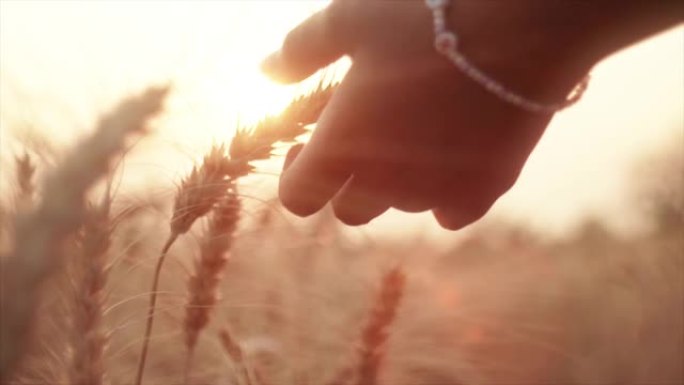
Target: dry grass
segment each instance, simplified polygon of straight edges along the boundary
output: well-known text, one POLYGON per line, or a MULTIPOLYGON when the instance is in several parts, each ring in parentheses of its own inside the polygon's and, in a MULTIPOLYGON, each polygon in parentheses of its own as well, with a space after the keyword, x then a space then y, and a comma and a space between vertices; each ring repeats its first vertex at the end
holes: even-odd
POLYGON ((229 146, 216 145, 180 184, 173 199, 147 197, 136 199, 106 190, 98 204, 91 204, 87 190, 111 171, 111 162, 123 151, 126 137, 141 134, 148 120, 159 111, 167 90, 159 88, 127 101, 100 122, 94 134, 50 172, 41 170, 40 156, 16 161, 18 196, 32 190, 33 199, 27 211, 3 209, 16 216, 15 249, 2 259, 2 384, 132 384, 137 379, 145 384, 230 385, 324 385, 589 384, 682 384, 684 337, 682 307, 684 300, 681 193, 657 195, 649 204, 656 224, 650 231, 628 239, 617 237, 598 222, 590 222, 564 240, 547 240, 511 225, 481 224, 471 229, 467 239, 442 252, 422 241, 368 242, 349 237, 326 212, 296 226, 276 205, 257 204, 237 193, 247 186, 243 177, 255 174, 255 161, 269 158, 278 142, 291 142, 315 120, 334 89, 322 86, 312 94, 294 101, 284 113, 238 132, 229 146), (43 184, 34 175, 35 168, 47 177, 43 184), (139 352, 149 346, 147 366, 139 352), (171 213, 170 220, 162 220, 159 210, 171 213), (164 280, 160 279, 165 255, 173 262, 163 265, 164 280))

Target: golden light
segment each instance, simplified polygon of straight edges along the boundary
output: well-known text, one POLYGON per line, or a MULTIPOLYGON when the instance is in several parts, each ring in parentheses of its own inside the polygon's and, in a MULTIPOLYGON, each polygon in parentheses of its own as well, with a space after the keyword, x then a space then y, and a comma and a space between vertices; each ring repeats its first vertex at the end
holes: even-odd
MULTIPOLYGON (((182 1, 122 2, 1 1, 0 24, 0 92, 0 137, 11 138, 11 128, 27 123, 51 142, 68 143, 90 128, 99 115, 125 96, 160 81, 171 80, 175 87, 163 119, 149 145, 158 155, 171 180, 175 180, 214 143, 228 142, 237 124, 250 125, 267 115, 279 113, 293 97, 315 86, 320 75, 293 87, 273 83, 259 71, 260 61, 280 44, 288 31, 317 10, 327 5, 328 1, 249 1, 197 2, 182 1)), ((581 104, 555 118, 531 157, 516 187, 498 202, 491 214, 526 222, 539 229, 564 229, 590 211, 614 220, 616 227, 638 222, 624 219, 625 203, 618 198, 625 190, 624 180, 636 158, 645 153, 655 151, 665 142, 681 142, 682 112, 682 30, 681 26, 615 55, 596 67, 592 84, 581 104)), ((435 235, 439 231, 430 216, 390 214, 377 219, 370 228, 398 228, 397 223, 411 223, 411 230, 435 235)), ((1 140, 0 149, 5 154, 12 154, 11 140, 1 140)), ((329 78, 338 78, 350 64, 345 60, 329 78)))
POLYGON ((241 122, 253 123, 269 115, 277 114, 285 108, 294 95, 294 90, 292 86, 284 86, 273 82, 259 71, 259 64, 257 60, 243 60, 237 61, 227 58, 223 63, 224 75, 216 74, 215 81, 206 91, 205 95, 207 103, 212 104, 222 105, 224 109, 229 108, 235 113, 241 122))

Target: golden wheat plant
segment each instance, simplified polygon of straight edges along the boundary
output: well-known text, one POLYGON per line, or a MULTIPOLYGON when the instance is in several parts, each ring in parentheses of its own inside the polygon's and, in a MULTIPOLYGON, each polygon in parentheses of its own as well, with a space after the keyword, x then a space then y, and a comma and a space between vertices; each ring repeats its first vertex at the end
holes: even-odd
POLYGON ((59 268, 64 257, 61 247, 66 240, 74 236, 83 223, 86 216, 85 196, 89 189, 102 177, 110 171, 114 158, 124 152, 129 137, 144 133, 150 119, 161 112, 169 87, 152 87, 140 95, 127 99, 111 112, 101 118, 94 133, 73 149, 56 168, 44 180, 42 200, 27 212, 18 214, 15 221, 14 248, 5 256, 0 256, 3 287, 0 297, 1 316, 0 321, 0 382, 5 382, 11 377, 22 357, 30 335, 42 283, 59 268))
POLYGON ((402 270, 397 267, 387 272, 382 279, 380 290, 373 306, 367 323, 362 332, 359 353, 359 361, 356 373, 358 385, 374 385, 378 383, 378 378, 385 354, 384 350, 389 334, 389 329, 395 320, 404 291, 406 278, 402 270))
POLYGON ((67 373, 70 385, 101 385, 105 383, 105 370, 104 355, 107 342, 107 335, 102 324, 105 305, 105 289, 108 273, 108 253, 111 243, 111 234, 114 222, 110 216, 111 198, 108 192, 100 204, 88 207, 86 211, 83 227, 77 243, 75 259, 73 266, 73 292, 71 308, 71 334, 69 350, 69 366, 67 373))
POLYGON ((399 309, 406 290, 406 276, 401 268, 397 266, 389 270, 383 275, 378 292, 371 306, 368 317, 361 331, 360 339, 356 349, 356 361, 354 365, 345 367, 338 371, 332 379, 325 384, 330 385, 348 385, 353 383, 357 385, 375 385, 379 383, 378 379, 386 356, 386 344, 391 333, 390 330, 397 317, 397 313, 399 309))
POLYGON ((192 365, 193 354, 198 340, 199 335, 209 322, 211 312, 219 299, 218 286, 220 282, 222 273, 228 261, 228 253, 232 244, 240 213, 240 203, 235 186, 232 186, 212 211, 212 216, 200 246, 200 255, 195 264, 195 270, 188 282, 189 298, 185 308, 185 316, 183 329, 187 351, 187 361, 185 373, 186 383, 188 382, 192 365))
MULTIPOLYGON (((176 194, 170 226, 170 232, 157 260, 151 286, 146 322, 141 351, 134 383, 138 385, 142 384, 151 334, 153 329, 160 276, 167 253, 178 237, 188 232, 196 221, 213 211, 230 188, 236 186, 238 180, 254 171, 253 162, 270 158, 277 144, 293 142, 297 137, 306 132, 306 126, 315 123, 334 92, 336 85, 320 83, 313 91, 292 101, 288 107, 279 115, 265 118, 252 128, 239 128, 232 139, 227 154, 223 146, 214 147, 204 159, 200 167, 193 169, 189 176, 183 180, 176 194)), ((198 322, 192 318, 198 316, 197 312, 189 310, 186 322, 186 344, 191 357, 196 341, 196 336, 206 324, 206 321, 198 322)), ((212 306, 208 306, 204 311, 203 318, 208 316, 212 306)), ((236 213, 232 218, 237 222, 240 213, 236 213)), ((191 280, 191 293, 195 290, 194 285, 191 280)), ((236 225, 232 222, 231 228, 236 225)), ((228 253, 228 248, 223 253, 228 253)))

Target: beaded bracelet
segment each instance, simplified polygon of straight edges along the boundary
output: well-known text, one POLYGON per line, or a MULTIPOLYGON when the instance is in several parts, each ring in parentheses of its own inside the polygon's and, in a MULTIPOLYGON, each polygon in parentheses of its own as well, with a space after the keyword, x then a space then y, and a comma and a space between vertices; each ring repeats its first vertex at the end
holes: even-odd
POLYGON ((552 114, 575 104, 583 95, 588 85, 589 75, 585 76, 570 93, 564 101, 552 104, 545 104, 527 98, 509 89, 474 65, 457 49, 458 41, 457 35, 448 29, 446 19, 446 12, 451 0, 425 0, 427 7, 432 11, 433 17, 435 37, 434 45, 437 51, 448 58, 459 70, 493 94, 504 101, 530 112, 537 113, 552 114))

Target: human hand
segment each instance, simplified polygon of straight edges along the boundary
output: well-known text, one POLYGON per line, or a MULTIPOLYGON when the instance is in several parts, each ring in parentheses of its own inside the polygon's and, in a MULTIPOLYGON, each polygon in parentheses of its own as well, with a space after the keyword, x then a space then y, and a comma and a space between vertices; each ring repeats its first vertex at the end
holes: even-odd
MULTIPOLYGON (((482 217, 499 197, 514 184, 527 158, 551 119, 550 115, 528 113, 500 100, 467 78, 434 50, 431 14, 422 0, 390 1, 335 0, 329 7, 308 19, 288 34, 281 50, 264 61, 264 71, 283 82, 298 82, 344 55, 350 55, 353 64, 321 117, 309 143, 290 150, 280 184, 280 198, 286 208, 301 216, 313 214, 330 201, 337 217, 349 225, 365 224, 391 207, 410 212, 432 210, 438 222, 446 229, 458 229, 482 217)), ((460 38, 462 50, 479 66, 513 89, 539 100, 561 101, 593 63, 589 60, 574 60, 572 34, 561 25, 550 28, 539 12, 548 12, 537 2, 463 2, 454 2, 449 19, 460 38)))

